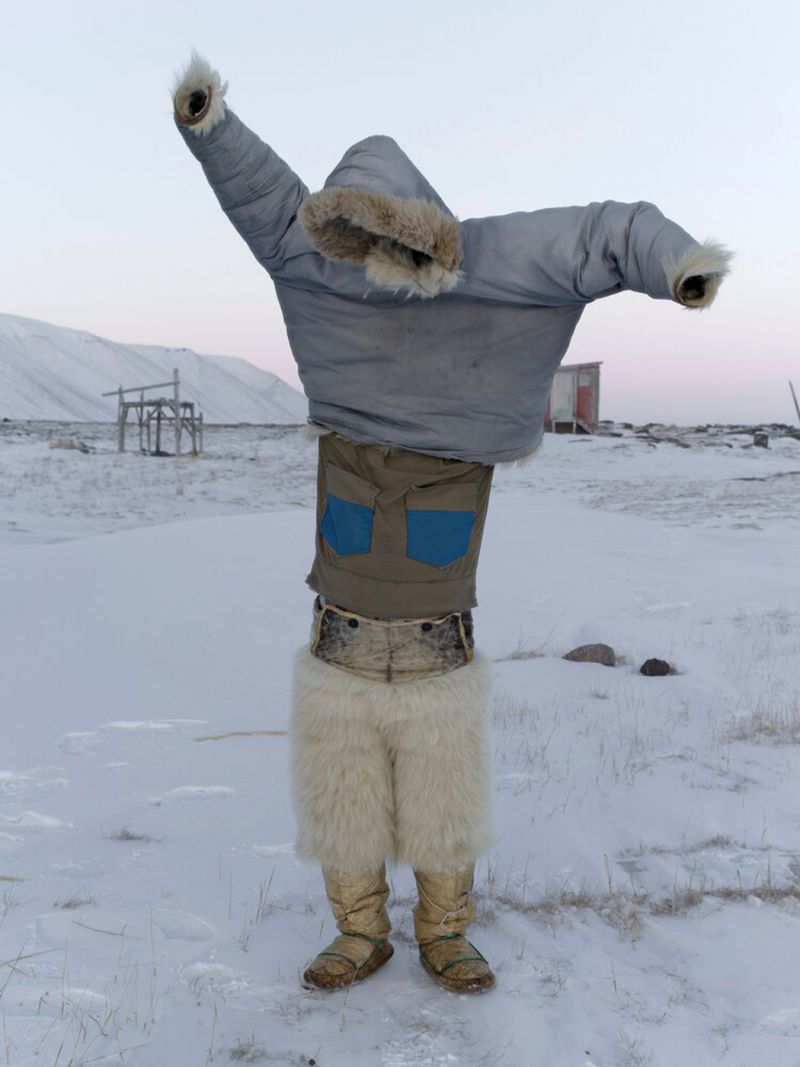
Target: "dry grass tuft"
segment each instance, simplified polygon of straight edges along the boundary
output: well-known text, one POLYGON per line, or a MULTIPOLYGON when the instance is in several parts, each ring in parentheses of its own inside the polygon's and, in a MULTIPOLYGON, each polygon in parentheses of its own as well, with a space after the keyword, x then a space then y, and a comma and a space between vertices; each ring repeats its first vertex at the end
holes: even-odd
POLYGON ((505 890, 493 896, 488 906, 479 912, 478 923, 487 923, 495 918, 497 908, 506 908, 521 914, 541 919, 549 925, 566 919, 570 912, 585 910, 592 911, 616 929, 622 937, 635 942, 639 936, 642 924, 642 911, 649 899, 646 893, 637 891, 632 893, 616 889, 603 894, 593 894, 587 890, 556 889, 547 891, 543 897, 536 901, 524 901, 505 890))
POLYGON ((766 707, 761 703, 747 716, 733 720, 718 736, 717 740, 723 743, 736 741, 757 743, 765 742, 777 745, 800 744, 800 697, 795 696, 766 707))
MULTIPOLYGON (((506 889, 491 895, 479 912, 477 922, 489 922, 495 918, 496 910, 504 908, 528 916, 541 919, 549 924, 566 920, 572 911, 591 911, 616 929, 622 938, 635 942, 640 937, 644 916, 661 917, 684 916, 707 900, 730 902, 743 902, 754 898, 768 905, 800 901, 800 880, 779 885, 773 881, 771 869, 768 865, 765 880, 750 887, 741 884, 716 888, 707 885, 678 887, 669 896, 657 898, 642 890, 619 889, 611 885, 605 893, 593 893, 585 889, 577 891, 565 888, 548 891, 539 900, 527 901, 514 895, 506 889)), ((729 840, 721 837, 708 842, 729 840)))
POLYGON ((125 826, 116 831, 113 831, 108 834, 104 835, 107 839, 126 842, 153 843, 162 840, 145 833, 136 833, 125 826))
POLYGON ((239 1038, 230 1053, 230 1059, 237 1062, 250 1063, 254 1063, 267 1062, 268 1056, 266 1049, 262 1046, 256 1045, 255 1037, 246 1040, 239 1038))

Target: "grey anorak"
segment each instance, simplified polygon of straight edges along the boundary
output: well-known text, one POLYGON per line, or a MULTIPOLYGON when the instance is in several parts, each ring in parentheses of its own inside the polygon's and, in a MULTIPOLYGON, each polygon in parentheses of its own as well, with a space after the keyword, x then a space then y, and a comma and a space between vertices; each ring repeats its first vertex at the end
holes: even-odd
MULTIPOLYGON (((650 203, 602 202, 460 221, 460 259, 454 287, 432 298, 379 288, 367 280, 363 266, 320 254, 298 217, 310 191, 286 163, 229 110, 206 137, 179 126, 228 217, 275 284, 290 344, 309 403, 309 419, 354 440, 490 465, 519 458, 533 451, 541 440, 552 379, 587 303, 629 289, 659 299, 680 299, 678 288, 686 264, 704 262, 703 247, 650 203)), ((325 183, 325 190, 359 190, 382 197, 432 203, 447 221, 454 217, 434 189, 391 137, 373 135, 351 147, 325 183)))

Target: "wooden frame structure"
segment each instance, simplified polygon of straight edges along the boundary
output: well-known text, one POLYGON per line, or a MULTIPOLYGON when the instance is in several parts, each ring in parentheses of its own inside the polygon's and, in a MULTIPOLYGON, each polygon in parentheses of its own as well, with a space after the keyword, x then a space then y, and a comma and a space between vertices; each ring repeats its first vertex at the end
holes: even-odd
POLYGON ((132 387, 125 389, 121 386, 116 390, 101 394, 105 396, 118 396, 118 452, 126 452, 126 430, 129 412, 135 412, 139 434, 139 451, 151 455, 167 455, 162 449, 162 427, 172 421, 174 429, 175 457, 181 457, 182 434, 185 428, 191 438, 191 455, 197 455, 203 451, 203 413, 195 411, 195 402, 180 400, 180 380, 178 368, 173 371, 173 381, 144 386, 132 387), (171 387, 173 391, 172 397, 145 398, 145 393, 150 390, 171 387), (139 400, 125 400, 124 395, 138 392, 139 400), (153 427, 155 427, 155 450, 153 446, 153 427))

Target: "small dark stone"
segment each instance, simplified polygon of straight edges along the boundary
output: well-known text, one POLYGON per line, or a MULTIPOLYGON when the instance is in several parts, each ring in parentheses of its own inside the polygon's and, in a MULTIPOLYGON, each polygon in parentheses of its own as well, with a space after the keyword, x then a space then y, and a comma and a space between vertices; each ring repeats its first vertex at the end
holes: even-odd
POLYGON ((358 620, 354 618, 350 618, 348 621, 348 626, 352 628, 358 628, 359 624, 358 620))
POLYGON ((640 673, 645 676, 665 676, 673 673, 669 663, 663 660, 652 658, 646 661, 640 668, 640 673))
POLYGON ((433 629, 433 624, 429 622, 423 622, 421 625, 421 630, 424 632, 428 632, 433 629))
POLYGON ((616 663, 616 656, 613 648, 605 644, 598 643, 579 646, 564 655, 563 659, 576 662, 598 663, 608 667, 614 667, 616 663))

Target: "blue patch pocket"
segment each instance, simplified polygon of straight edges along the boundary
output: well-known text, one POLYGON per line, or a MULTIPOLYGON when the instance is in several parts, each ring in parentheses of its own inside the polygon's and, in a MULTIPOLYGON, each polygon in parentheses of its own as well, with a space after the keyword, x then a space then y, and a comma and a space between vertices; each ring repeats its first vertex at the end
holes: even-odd
POLYGON ((440 568, 448 566, 468 553, 475 521, 477 502, 477 485, 473 483, 413 488, 406 494, 407 554, 409 558, 440 568))
POLYGON ((370 553, 372 546, 374 507, 374 501, 380 490, 369 482, 352 473, 326 464, 325 468, 326 488, 326 504, 320 524, 320 532, 324 540, 337 555, 344 556, 370 553))

